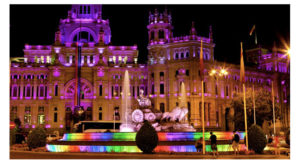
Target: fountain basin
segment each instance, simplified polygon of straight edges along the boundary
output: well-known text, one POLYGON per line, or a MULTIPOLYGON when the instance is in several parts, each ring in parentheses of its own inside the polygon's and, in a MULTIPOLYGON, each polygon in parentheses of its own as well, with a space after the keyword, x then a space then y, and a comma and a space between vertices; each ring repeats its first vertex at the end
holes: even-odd
MULTIPOLYGON (((51 142, 46 145, 48 151, 53 152, 130 152, 141 152, 135 144, 135 140, 136 132, 118 132, 114 133, 66 133, 61 140, 51 142)), ((158 132, 159 143, 158 144, 154 151, 157 152, 196 152, 195 141, 201 137, 202 137, 202 132, 158 132)), ((214 132, 218 139, 218 151, 222 152, 225 151, 232 151, 231 141, 233 134, 232 132, 214 132)), ((206 141, 206 151, 209 152, 211 151, 210 146, 210 142, 208 141, 210 136, 209 132, 205 132, 204 137, 206 141)), ((240 143, 240 150, 245 150, 245 145, 240 143)), ((244 132, 240 132, 239 134, 242 140, 244 137, 244 132)))

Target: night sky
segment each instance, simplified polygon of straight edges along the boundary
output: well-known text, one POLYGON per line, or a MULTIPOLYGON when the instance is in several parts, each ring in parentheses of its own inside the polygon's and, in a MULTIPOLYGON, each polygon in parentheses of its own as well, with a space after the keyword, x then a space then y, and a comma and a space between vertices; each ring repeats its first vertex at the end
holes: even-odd
MULTIPOLYGON (((255 23, 257 32, 258 42, 261 46, 271 49, 274 43, 279 47, 283 47, 280 40, 280 36, 285 39, 289 44, 290 32, 290 5, 103 5, 102 10, 103 19, 109 19, 112 36, 112 45, 130 45, 137 44, 139 51, 139 63, 146 63, 147 57, 147 49, 148 39, 147 28, 149 12, 157 8, 161 13, 166 8, 172 12, 172 24, 174 27, 173 32, 174 36, 181 36, 188 35, 191 27, 191 22, 194 21, 198 35, 204 36, 208 37, 209 25, 213 26, 213 38, 216 45, 215 50, 215 59, 219 61, 223 61, 231 63, 239 63, 240 47, 240 42, 243 41, 245 49, 250 48, 254 43, 254 36, 250 37, 249 32, 255 23)), ((58 30, 59 20, 67 17, 67 11, 71 9, 71 5, 10 5, 10 57, 23 56, 23 50, 25 43, 36 45, 49 45, 54 43, 55 32, 58 30)))

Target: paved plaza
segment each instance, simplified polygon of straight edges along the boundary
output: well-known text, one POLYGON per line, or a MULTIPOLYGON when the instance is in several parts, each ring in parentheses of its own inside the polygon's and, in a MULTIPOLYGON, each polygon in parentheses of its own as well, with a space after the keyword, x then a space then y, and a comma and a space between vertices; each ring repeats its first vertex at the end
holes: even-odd
POLYGON ((10 154, 10 159, 290 159, 290 157, 286 155, 282 155, 278 156, 271 154, 265 154, 245 155, 237 155, 221 154, 216 158, 211 155, 204 155, 197 153, 177 153, 171 154, 167 153, 153 154, 131 153, 62 153, 42 152, 38 152, 16 151, 11 151, 10 154))

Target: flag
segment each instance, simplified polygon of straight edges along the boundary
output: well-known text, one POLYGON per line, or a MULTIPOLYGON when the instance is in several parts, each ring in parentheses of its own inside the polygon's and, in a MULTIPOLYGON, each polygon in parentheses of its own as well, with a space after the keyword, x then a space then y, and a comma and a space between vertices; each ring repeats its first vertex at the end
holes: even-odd
POLYGON ((201 38, 200 56, 200 77, 201 81, 204 80, 204 70, 203 55, 203 41, 201 38))
POLYGON ((241 49, 240 64, 240 81, 243 83, 245 83, 245 70, 244 65, 243 54, 243 50, 242 41, 241 44, 241 49))
POLYGON ((252 32, 253 33, 255 29, 255 25, 254 24, 249 34, 251 36, 252 36, 252 32))

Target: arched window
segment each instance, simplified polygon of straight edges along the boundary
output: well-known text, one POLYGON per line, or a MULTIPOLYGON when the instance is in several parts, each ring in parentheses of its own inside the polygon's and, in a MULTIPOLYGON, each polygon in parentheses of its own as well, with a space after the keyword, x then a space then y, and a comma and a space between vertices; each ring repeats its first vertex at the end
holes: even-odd
POLYGON ((175 55, 175 59, 178 59, 179 58, 179 54, 177 52, 175 55))
POLYGON ((82 32, 78 32, 73 38, 73 42, 76 42, 80 40, 81 42, 85 43, 89 42, 93 42, 94 40, 93 36, 88 32, 84 31, 80 31, 82 32))
POLYGON ((185 58, 184 57, 184 53, 182 51, 181 55, 181 59, 185 58))
POLYGON ((189 56, 189 52, 187 50, 186 54, 186 58, 190 57, 189 56))

